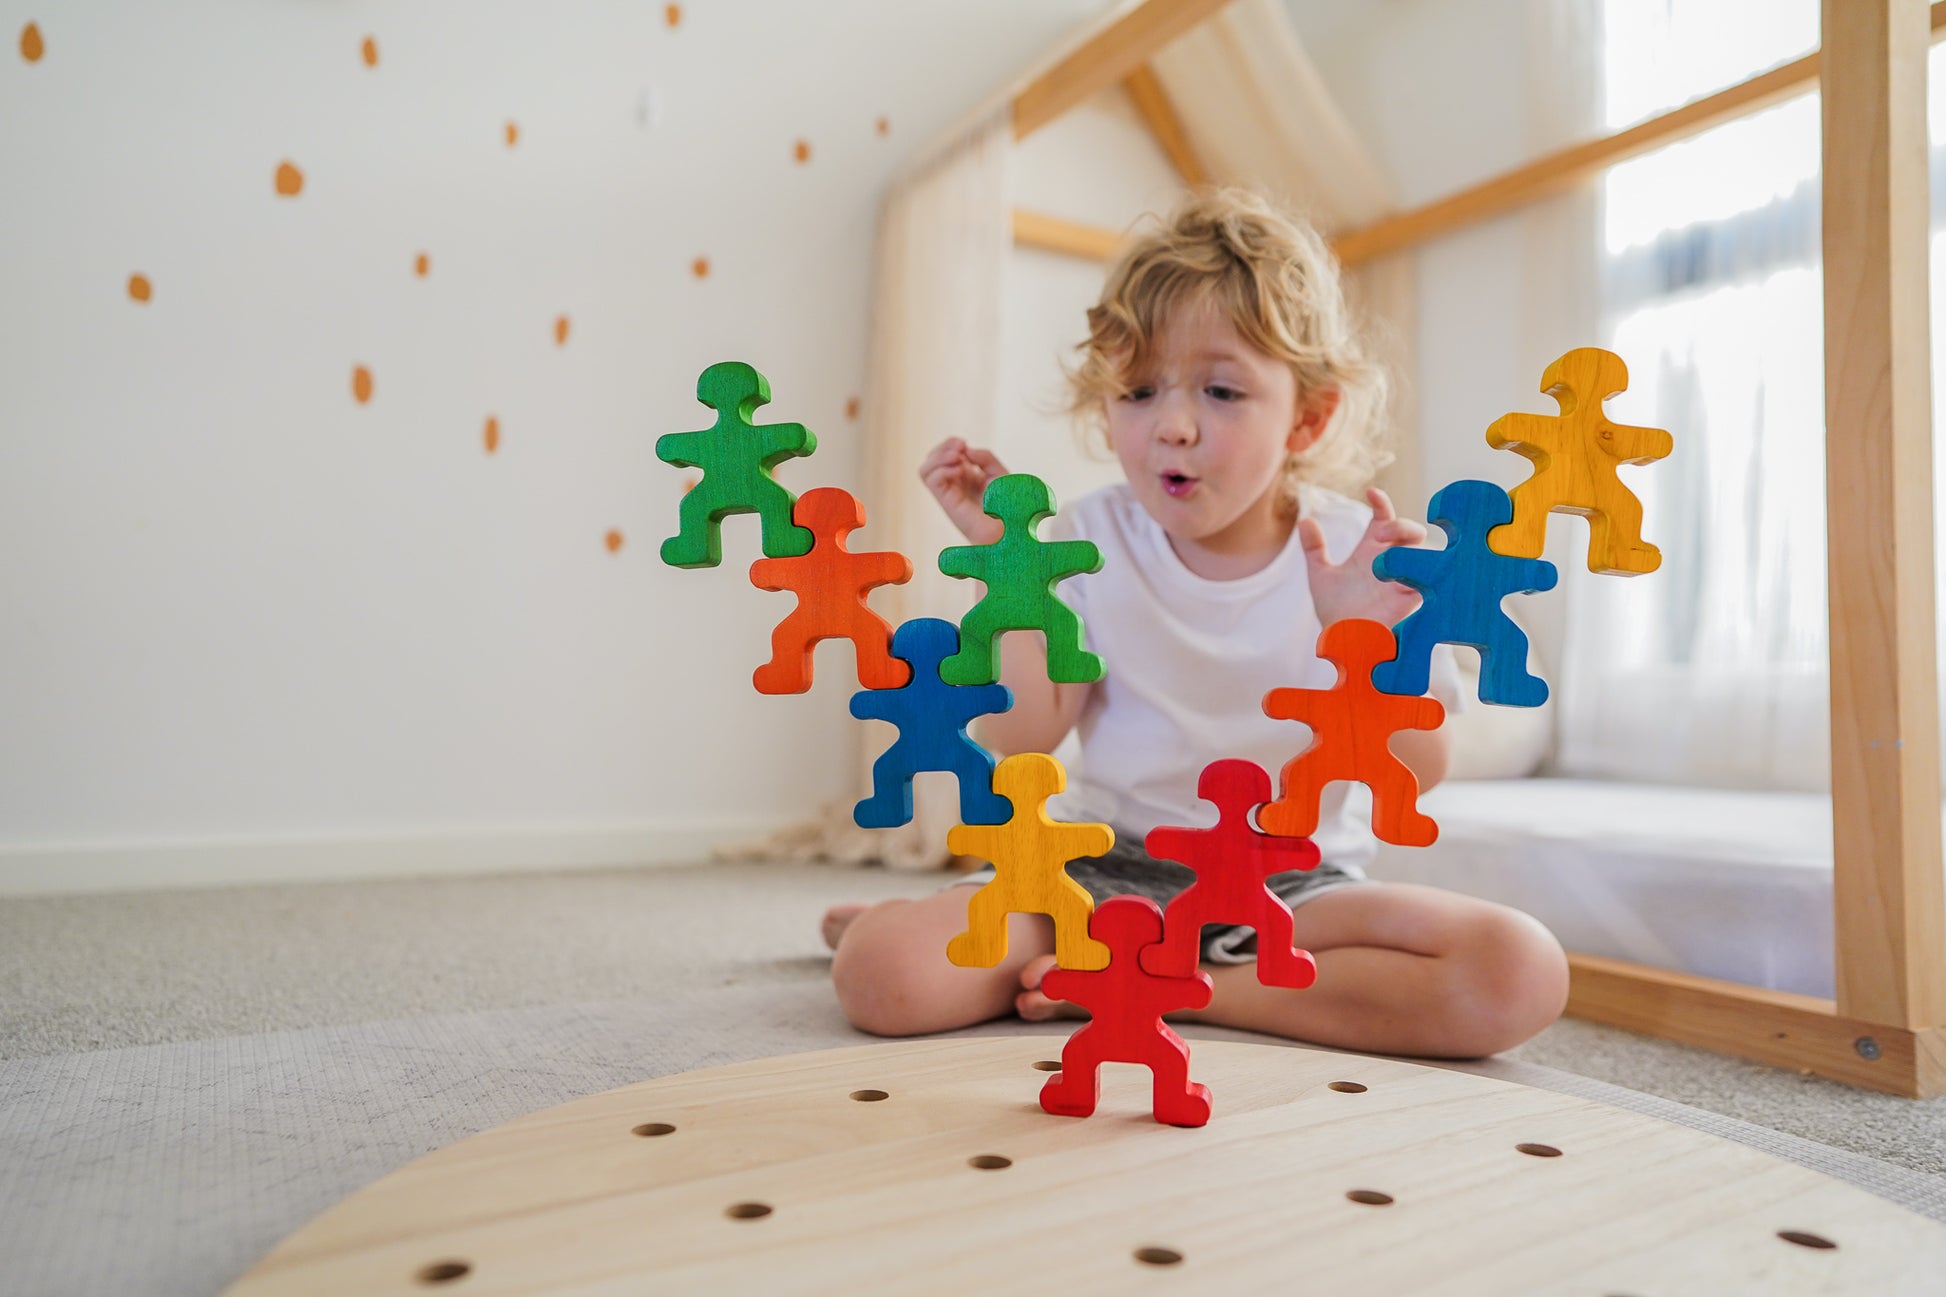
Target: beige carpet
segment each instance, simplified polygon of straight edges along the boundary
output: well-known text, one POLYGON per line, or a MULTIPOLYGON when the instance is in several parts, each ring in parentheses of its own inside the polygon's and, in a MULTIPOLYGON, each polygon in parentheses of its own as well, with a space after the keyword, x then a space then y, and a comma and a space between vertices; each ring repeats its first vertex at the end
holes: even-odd
MULTIPOLYGON (((730 1061, 862 1041, 837 1014, 815 921, 830 901, 922 894, 941 880, 875 871, 749 865, 75 897, 0 900, 0 1252, 19 1291, 205 1293, 219 1289, 286 1232, 357 1187, 432 1148, 535 1109, 646 1077, 730 1061)), ((1567 1021, 1509 1055, 1467 1069, 1623 1106, 1733 1138, 1850 1181, 1941 1220, 1946 1210, 1946 1103, 1897 1100, 1567 1021)), ((978 1031, 1048 1034, 1052 1051, 1069 1025, 1004 1022, 978 1031)))

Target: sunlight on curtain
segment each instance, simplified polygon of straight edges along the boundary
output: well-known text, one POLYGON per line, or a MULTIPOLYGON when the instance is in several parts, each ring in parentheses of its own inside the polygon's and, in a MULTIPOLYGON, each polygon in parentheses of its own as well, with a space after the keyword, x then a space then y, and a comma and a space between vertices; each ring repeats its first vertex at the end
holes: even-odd
MULTIPOLYGON (((1676 434, 1676 453, 1656 465, 1622 470, 1645 504, 1645 535, 1664 550, 1661 571, 1633 581, 1591 576, 1582 565, 1562 573, 1569 609, 1563 680, 1560 765, 1567 773, 1720 787, 1828 788, 1828 690, 1818 98, 1814 92, 1612 169, 1603 185, 1604 341, 1630 365, 1630 389, 1608 404, 1618 421, 1666 427, 1676 434)), ((1603 9, 1609 125, 1625 125, 1807 53, 1817 43, 1817 0, 1611 0, 1603 9)), ((1936 47, 1930 71, 1933 138, 1946 139, 1942 64, 1936 47)), ((1934 238, 1934 304, 1939 310, 1941 240, 1934 238)), ((1933 326, 1936 375, 1945 359, 1938 315, 1933 326)))

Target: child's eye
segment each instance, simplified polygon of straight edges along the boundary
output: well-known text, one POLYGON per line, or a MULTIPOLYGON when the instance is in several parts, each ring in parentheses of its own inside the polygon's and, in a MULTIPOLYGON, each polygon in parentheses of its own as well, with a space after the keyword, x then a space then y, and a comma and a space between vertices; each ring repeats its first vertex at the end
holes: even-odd
POLYGON ((1221 384, 1211 384, 1205 390, 1210 396, 1219 401, 1229 402, 1242 399, 1244 395, 1240 390, 1221 384))
POLYGON ((1138 385, 1130 388, 1122 394, 1121 399, 1126 402, 1137 403, 1147 400, 1153 395, 1153 388, 1146 385, 1138 385))

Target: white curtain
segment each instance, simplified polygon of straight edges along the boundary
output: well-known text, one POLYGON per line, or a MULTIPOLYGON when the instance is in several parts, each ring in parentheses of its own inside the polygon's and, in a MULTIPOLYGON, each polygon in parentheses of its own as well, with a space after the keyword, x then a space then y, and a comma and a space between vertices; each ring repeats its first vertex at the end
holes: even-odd
MULTIPOLYGON (((1579 552, 1561 556, 1568 614, 1559 765, 1569 774, 1717 786, 1817 790, 1828 786, 1828 695, 1819 193, 1819 107, 1813 93, 1616 167, 1603 180, 1603 341, 1630 365, 1630 389, 1609 403, 1614 418, 1673 430, 1677 449, 1668 460, 1622 472, 1645 505, 1645 535, 1664 552, 1660 571, 1628 580, 1590 575, 1579 552)), ((1608 0, 1602 34, 1611 130, 1801 54, 1817 41, 1817 0, 1674 0, 1653 7, 1608 0)))

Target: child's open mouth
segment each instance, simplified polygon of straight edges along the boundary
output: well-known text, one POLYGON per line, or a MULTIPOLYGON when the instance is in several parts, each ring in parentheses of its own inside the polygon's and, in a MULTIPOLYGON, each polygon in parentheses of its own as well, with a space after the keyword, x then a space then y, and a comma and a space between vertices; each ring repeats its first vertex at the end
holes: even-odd
POLYGON ((1160 479, 1165 492, 1172 497, 1180 498, 1188 494, 1198 484, 1196 479, 1180 473, 1170 472, 1162 474, 1160 479))

